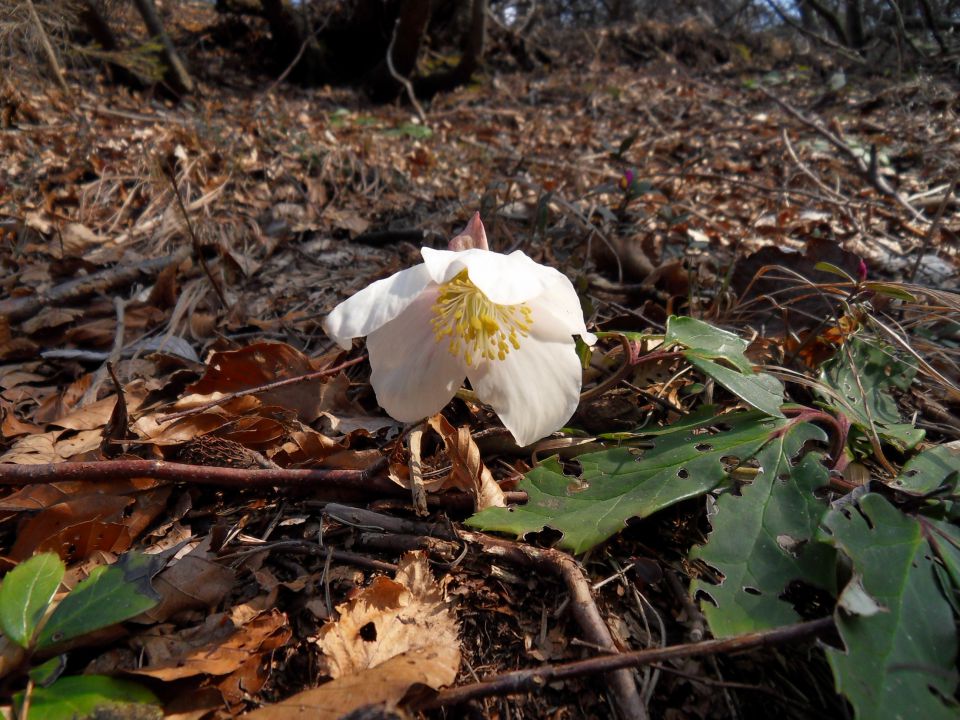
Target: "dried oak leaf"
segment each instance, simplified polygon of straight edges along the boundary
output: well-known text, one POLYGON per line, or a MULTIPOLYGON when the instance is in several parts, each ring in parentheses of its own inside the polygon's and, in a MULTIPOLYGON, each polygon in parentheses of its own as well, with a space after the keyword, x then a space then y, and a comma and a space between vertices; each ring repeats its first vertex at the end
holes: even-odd
POLYGON ((457 622, 440 586, 433 580, 425 554, 409 553, 402 558, 395 580, 379 576, 355 598, 338 607, 339 620, 322 628, 318 643, 326 656, 330 675, 335 678, 342 678, 374 668, 399 655, 421 650, 429 650, 435 658, 442 658, 441 669, 429 684, 434 687, 451 683, 455 679, 460 660, 457 622))
POLYGON ((415 683, 435 688, 452 683, 456 676, 460 660, 457 624, 440 588, 432 578, 426 558, 422 553, 409 553, 402 558, 395 580, 379 577, 357 597, 339 607, 341 619, 321 630, 320 646, 327 653, 331 673, 336 679, 317 688, 300 693, 277 704, 261 708, 245 716, 251 720, 284 720, 308 717, 312 720, 335 720, 361 707, 384 704, 394 708, 415 683))

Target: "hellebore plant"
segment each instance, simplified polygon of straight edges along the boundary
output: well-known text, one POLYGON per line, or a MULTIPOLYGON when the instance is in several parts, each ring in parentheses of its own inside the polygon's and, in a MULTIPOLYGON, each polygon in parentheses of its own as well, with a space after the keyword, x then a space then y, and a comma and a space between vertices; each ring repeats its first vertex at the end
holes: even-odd
POLYGON ((489 251, 483 223, 476 212, 464 231, 449 242, 449 250, 421 249, 423 263, 376 282, 337 306, 324 321, 324 329, 343 349, 350 349, 352 339, 365 336, 372 369, 371 382, 380 405, 398 421, 411 422, 438 412, 451 399, 467 377, 477 398, 491 406, 520 445, 528 445, 562 426, 576 410, 583 377, 573 335, 592 345, 597 338, 586 330, 579 299, 569 279, 555 269, 537 264, 520 250, 507 255, 489 251))

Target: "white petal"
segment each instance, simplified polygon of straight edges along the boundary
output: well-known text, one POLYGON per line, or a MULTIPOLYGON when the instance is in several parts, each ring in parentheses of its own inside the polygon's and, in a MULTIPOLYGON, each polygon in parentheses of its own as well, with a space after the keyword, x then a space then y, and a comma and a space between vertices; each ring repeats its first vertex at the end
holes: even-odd
POLYGON ((422 293, 396 318, 369 334, 367 345, 372 371, 371 382, 380 405, 389 415, 402 422, 413 422, 433 414, 443 408, 462 384, 466 374, 465 367, 461 359, 450 354, 446 341, 437 342, 430 324, 433 303, 437 295, 436 289, 431 287, 422 293))
POLYGON ((476 249, 471 249, 459 252, 439 250, 424 247, 421 251, 426 266, 434 282, 441 284, 449 281, 466 268, 470 279, 492 302, 509 305, 525 302, 538 295, 544 290, 543 275, 544 266, 538 265, 521 251, 516 251, 508 255, 476 249))
POLYGON ((546 288, 537 299, 536 303, 560 322, 571 335, 580 335, 584 342, 591 346, 597 342, 596 336, 586 330, 581 303, 571 281, 563 274, 550 268, 543 268, 555 272, 553 277, 544 278, 546 288))
POLYGON ((430 275, 425 265, 420 264, 373 283, 337 306, 323 322, 324 329, 343 349, 350 349, 352 338, 365 336, 397 317, 430 283, 430 275))
POLYGON ((532 305, 533 319, 530 336, 520 340, 520 348, 511 350, 502 361, 497 360, 484 363, 481 367, 468 369, 468 376, 479 399, 491 405, 519 445, 525 446, 562 427, 576 410, 582 385, 582 370, 573 339, 563 324, 538 305, 532 305))

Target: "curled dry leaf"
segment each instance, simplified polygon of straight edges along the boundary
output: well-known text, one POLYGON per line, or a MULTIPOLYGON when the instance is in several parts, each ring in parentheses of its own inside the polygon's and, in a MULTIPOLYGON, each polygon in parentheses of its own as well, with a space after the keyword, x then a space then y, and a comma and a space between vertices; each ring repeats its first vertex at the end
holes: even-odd
POLYGON ((455 428, 442 415, 438 414, 429 419, 428 423, 443 439, 452 467, 450 478, 446 485, 460 488, 474 496, 476 509, 480 510, 490 507, 506 507, 503 492, 481 459, 480 452, 467 427, 455 428))

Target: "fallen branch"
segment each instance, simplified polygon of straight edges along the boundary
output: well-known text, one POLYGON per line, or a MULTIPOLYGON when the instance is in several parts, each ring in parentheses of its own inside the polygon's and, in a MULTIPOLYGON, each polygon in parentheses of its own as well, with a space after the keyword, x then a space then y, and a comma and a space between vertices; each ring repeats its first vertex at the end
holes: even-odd
POLYGON ((377 475, 387 462, 383 459, 362 470, 328 469, 252 469, 194 465, 154 460, 122 460, 54 463, 46 464, 0 464, 0 486, 19 486, 31 484, 73 481, 92 482, 146 478, 231 488, 304 487, 351 491, 368 496, 372 493, 388 493, 394 496, 406 494, 404 489, 377 475))
MULTIPOLYGON (((378 530, 409 535, 420 535, 448 540, 458 540, 478 545, 483 553, 501 558, 519 566, 545 571, 561 577, 570 593, 572 614, 588 642, 612 653, 618 652, 611 634, 596 605, 588 582, 579 563, 567 553, 551 548, 540 548, 475 532, 461 531, 455 534, 449 526, 401 519, 359 508, 336 504, 327 504, 325 514, 333 519, 368 530, 378 530)), ((623 666, 610 672, 607 682, 618 717, 633 719, 648 717, 635 683, 632 671, 623 666)))
POLYGON ((733 637, 616 654, 556 665, 551 665, 501 674, 473 684, 441 690, 437 695, 414 705, 412 709, 419 711, 456 705, 479 698, 535 691, 552 682, 628 668, 635 668, 667 660, 746 651, 813 637, 834 627, 832 616, 815 620, 782 627, 771 630, 746 634, 733 637))
POLYGON ((16 322, 28 319, 47 306, 59 306, 128 285, 145 275, 152 275, 158 273, 169 265, 181 262, 189 256, 189 250, 183 250, 172 255, 152 259, 133 265, 121 265, 106 269, 88 276, 75 279, 29 296, 0 300, 0 314, 8 317, 10 321, 16 322))

